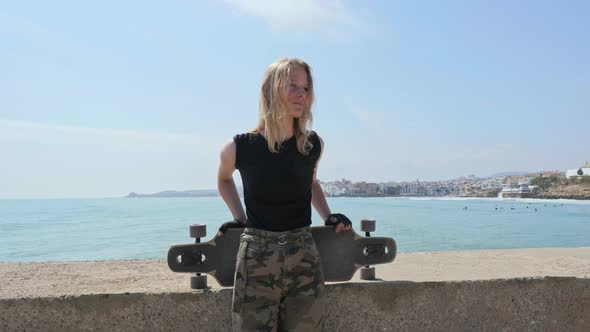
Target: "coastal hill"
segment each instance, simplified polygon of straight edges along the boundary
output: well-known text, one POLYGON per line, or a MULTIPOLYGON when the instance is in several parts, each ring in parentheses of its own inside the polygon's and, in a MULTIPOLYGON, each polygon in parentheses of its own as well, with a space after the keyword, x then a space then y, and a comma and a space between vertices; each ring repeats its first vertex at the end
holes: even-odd
MULTIPOLYGON (((537 177, 530 180, 530 184, 533 188, 531 198, 546 199, 567 199, 590 200, 590 176, 585 176, 569 179, 562 175, 556 175, 537 177)), ((502 188, 494 188, 466 194, 462 197, 498 197, 498 194, 501 192, 502 188)))
MULTIPOLYGON (((401 192, 402 186, 416 186, 423 191, 423 195, 413 195, 417 196, 448 196, 471 197, 497 197, 502 190, 502 183, 498 182, 491 188, 486 188, 481 184, 477 187, 478 182, 490 181, 489 179, 461 180, 449 180, 459 183, 454 186, 462 185, 470 188, 461 193, 451 192, 447 187, 446 191, 426 194, 426 185, 432 185, 441 188, 441 183, 422 183, 382 184, 361 182, 356 184, 346 180, 346 186, 338 196, 326 191, 333 190, 334 183, 322 183, 326 196, 359 197, 389 197, 404 196, 401 192), (476 188, 482 189, 474 190, 474 183, 476 188)), ((567 178, 563 173, 548 172, 535 177, 535 175, 523 176, 519 178, 526 178, 532 189, 531 198, 548 199, 567 199, 590 200, 590 176, 583 176, 567 178)), ((132 192, 124 197, 129 198, 170 197, 219 197, 219 192, 214 189, 203 189, 201 190, 191 190, 179 191, 171 190, 148 194, 143 194, 132 192)), ((244 189, 238 187, 238 192, 241 198, 244 189)), ((447 184, 448 188, 452 187, 453 183, 447 184)), ((336 180, 336 185, 341 183, 336 180)))
POLYGON ((533 191, 532 196, 533 198, 554 199, 575 199, 590 200, 590 176, 582 176, 575 178, 567 178, 564 176, 553 175, 548 177, 538 177, 531 180, 531 185, 535 185, 537 186, 533 191))

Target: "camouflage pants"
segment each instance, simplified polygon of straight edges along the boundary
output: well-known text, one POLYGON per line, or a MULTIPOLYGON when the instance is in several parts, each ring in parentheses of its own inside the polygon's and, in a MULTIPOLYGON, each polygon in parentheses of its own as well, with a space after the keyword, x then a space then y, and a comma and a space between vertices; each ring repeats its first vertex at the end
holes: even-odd
POLYGON ((324 308, 323 298, 324 280, 319 254, 317 250, 309 226, 285 232, 272 232, 247 227, 241 237, 237 260, 232 309, 233 331, 322 331, 324 308))

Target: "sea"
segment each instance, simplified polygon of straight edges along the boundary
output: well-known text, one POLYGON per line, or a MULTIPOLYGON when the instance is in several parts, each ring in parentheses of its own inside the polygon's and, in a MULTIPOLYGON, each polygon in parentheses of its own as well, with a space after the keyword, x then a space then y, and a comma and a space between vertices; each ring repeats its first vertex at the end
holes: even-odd
MULTIPOLYGON (((229 211, 220 197, 202 197, 198 198, 113 198, 89 199, 0 199, 0 261, 25 262, 137 259, 164 259, 171 245, 195 242, 189 236, 189 224, 207 224, 207 240, 213 237, 221 223, 232 219, 229 211)), ((400 253, 492 249, 573 247, 590 247, 590 201, 515 199, 415 198, 327 198, 331 211, 347 214, 360 235, 360 219, 376 219, 376 231, 370 235, 394 237, 400 253)), ((312 216, 314 226, 323 224, 315 210, 312 216)))

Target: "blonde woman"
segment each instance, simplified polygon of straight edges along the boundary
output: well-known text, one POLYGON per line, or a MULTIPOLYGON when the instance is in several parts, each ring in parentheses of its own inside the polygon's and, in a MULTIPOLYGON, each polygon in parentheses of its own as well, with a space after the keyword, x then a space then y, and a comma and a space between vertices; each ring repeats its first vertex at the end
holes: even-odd
POLYGON ((224 224, 219 228, 219 236, 229 228, 245 227, 238 252, 232 307, 232 317, 233 329, 237 331, 264 331, 288 330, 313 331, 322 330, 324 314, 322 297, 324 282, 320 258, 310 231, 312 204, 327 225, 335 225, 335 231, 347 231, 351 229, 350 219, 341 214, 332 214, 316 176, 318 164, 323 151, 323 140, 313 131, 309 130, 312 119, 311 107, 314 99, 313 83, 310 66, 300 59, 281 58, 270 65, 265 72, 261 87, 258 125, 254 130, 235 136, 221 151, 218 175, 218 189, 235 220, 224 224), (246 212, 244 212, 232 175, 236 168, 240 173, 243 183, 246 212))

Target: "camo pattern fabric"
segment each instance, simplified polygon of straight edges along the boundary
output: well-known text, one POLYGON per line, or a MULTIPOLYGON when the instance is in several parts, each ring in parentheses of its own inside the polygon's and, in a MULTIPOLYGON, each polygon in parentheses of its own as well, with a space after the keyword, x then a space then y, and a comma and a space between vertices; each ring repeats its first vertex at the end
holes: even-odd
POLYGON ((312 236, 310 226, 286 232, 272 232, 247 227, 241 236, 237 259, 232 308, 232 325, 234 331, 321 331, 323 327, 324 311, 324 301, 323 296, 324 280, 319 253, 312 236))

